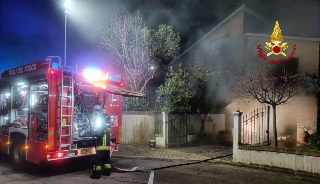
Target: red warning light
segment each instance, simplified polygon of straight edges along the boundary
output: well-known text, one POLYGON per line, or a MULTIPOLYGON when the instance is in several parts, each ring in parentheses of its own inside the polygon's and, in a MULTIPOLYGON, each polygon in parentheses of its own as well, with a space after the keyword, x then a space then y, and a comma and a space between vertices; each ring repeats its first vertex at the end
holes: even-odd
POLYGON ((61 152, 56 153, 58 152, 54 153, 47 153, 46 157, 48 158, 46 159, 51 159, 62 158, 66 156, 65 153, 61 152))
POLYGON ((121 81, 120 86, 123 87, 123 83, 121 81))
POLYGON ((49 72, 52 74, 54 74, 54 71, 52 70, 49 72))
POLYGON ((57 154, 58 158, 64 157, 63 156, 65 155, 63 153, 59 153, 57 154))

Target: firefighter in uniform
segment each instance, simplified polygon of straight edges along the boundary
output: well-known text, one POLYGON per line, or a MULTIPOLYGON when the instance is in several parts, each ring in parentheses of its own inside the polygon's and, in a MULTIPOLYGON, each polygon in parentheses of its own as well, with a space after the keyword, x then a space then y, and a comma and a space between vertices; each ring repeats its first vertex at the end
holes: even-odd
POLYGON ((101 174, 106 176, 110 176, 111 171, 110 154, 110 140, 111 128, 110 119, 108 115, 106 114, 102 114, 101 116, 94 118, 94 122, 96 123, 97 131, 96 129, 95 135, 97 138, 95 159, 94 160, 93 173, 90 177, 90 178, 95 179, 99 179, 101 174))

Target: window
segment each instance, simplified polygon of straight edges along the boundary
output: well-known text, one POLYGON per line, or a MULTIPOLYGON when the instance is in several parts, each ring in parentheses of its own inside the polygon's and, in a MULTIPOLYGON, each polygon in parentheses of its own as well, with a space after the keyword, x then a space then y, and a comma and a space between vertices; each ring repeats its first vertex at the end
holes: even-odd
POLYGON ((212 51, 228 47, 229 46, 230 38, 228 37, 224 37, 217 39, 210 42, 209 45, 209 50, 212 51))

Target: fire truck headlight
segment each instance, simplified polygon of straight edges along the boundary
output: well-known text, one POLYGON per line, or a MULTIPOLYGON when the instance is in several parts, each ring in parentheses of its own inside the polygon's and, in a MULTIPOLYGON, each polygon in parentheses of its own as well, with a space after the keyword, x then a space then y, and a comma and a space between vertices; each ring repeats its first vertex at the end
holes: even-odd
POLYGON ((97 117, 96 120, 96 127, 99 128, 100 127, 102 122, 101 121, 101 117, 97 117))

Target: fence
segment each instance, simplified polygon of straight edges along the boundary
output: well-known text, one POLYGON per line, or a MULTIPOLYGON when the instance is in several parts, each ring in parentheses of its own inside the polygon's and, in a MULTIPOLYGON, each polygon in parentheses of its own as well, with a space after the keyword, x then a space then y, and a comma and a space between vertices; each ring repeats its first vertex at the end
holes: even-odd
POLYGON ((162 122, 162 117, 163 117, 162 113, 158 112, 139 111, 124 111, 122 117, 122 136, 123 142, 121 142, 125 144, 144 145, 148 145, 149 141, 150 140, 154 140, 156 134, 162 134, 162 122))
POLYGON ((127 97, 123 97, 123 101, 122 110, 125 111, 160 111, 160 106, 159 102, 155 101, 157 100, 157 94, 156 92, 157 88, 155 87, 147 87, 141 92, 145 94, 146 94, 147 98, 141 98, 127 97))
MULTIPOLYGON (((167 146, 174 146, 186 143, 189 138, 196 138, 192 136, 194 136, 200 131, 201 125, 201 120, 199 119, 197 114, 173 114, 157 112, 145 111, 124 111, 122 115, 122 135, 123 143, 125 144, 148 145, 149 140, 157 139, 157 145, 164 147, 167 146)), ((208 116, 209 118, 205 121, 204 128, 204 133, 210 133, 215 134, 221 130, 225 130, 225 114, 209 114, 208 116)))
POLYGON ((247 114, 242 116, 241 129, 241 143, 243 144, 258 145, 256 144, 270 145, 269 134, 269 124, 270 106, 266 107, 264 107, 258 108, 247 114))

